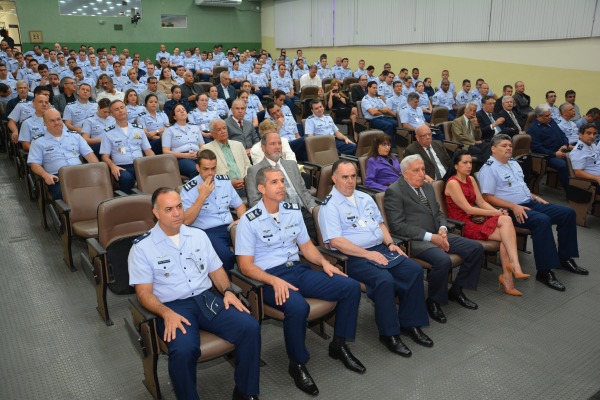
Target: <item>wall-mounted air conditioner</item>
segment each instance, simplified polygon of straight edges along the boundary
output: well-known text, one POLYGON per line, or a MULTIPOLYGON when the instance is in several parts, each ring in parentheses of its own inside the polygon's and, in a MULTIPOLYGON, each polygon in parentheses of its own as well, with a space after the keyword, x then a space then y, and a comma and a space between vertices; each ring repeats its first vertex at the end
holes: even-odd
POLYGON ((196 5, 201 6, 226 7, 235 7, 241 4, 243 0, 194 0, 196 5))

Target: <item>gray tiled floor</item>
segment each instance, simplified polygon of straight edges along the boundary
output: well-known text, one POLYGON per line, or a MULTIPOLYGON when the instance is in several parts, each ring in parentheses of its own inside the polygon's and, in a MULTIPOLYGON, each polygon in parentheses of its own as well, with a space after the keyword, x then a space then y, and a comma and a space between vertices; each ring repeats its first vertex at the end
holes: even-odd
MULTIPOLYGON (((350 347, 369 369, 363 377, 353 374, 326 356, 328 342, 309 332, 307 342, 312 357, 309 368, 321 391, 320 399, 505 399, 588 399, 600 390, 600 273, 597 266, 599 257, 600 219, 588 217, 592 228, 578 228, 581 264, 592 269, 589 278, 558 271, 557 276, 568 288, 565 293, 555 292, 532 280, 518 282, 517 287, 525 293, 522 298, 507 296, 497 289, 498 266, 493 272, 482 271, 478 290, 467 294, 480 304, 480 310, 470 311, 451 304, 445 308, 449 321, 445 326, 434 322, 426 331, 436 343, 433 349, 422 348, 405 339, 414 353, 412 358, 405 359, 392 355, 379 344, 374 323, 372 303, 364 296, 361 305, 357 341, 350 347)), ((0 361, 0 399, 146 399, 151 398, 142 383, 141 364, 125 332, 123 318, 128 316, 127 298, 110 295, 109 304, 114 326, 106 327, 95 310, 95 297, 92 286, 81 271, 69 272, 62 261, 60 242, 55 233, 41 230, 36 205, 28 201, 22 182, 17 181, 5 155, 0 155, 0 226, 2 230, 0 245, 0 313, 4 352, 0 361)), ((261 399, 303 399, 308 397, 296 389, 288 375, 280 323, 269 321, 262 326, 263 358, 268 364, 261 370, 261 399)), ((217 360, 198 367, 199 391, 204 399, 229 399, 233 388, 232 369, 226 361, 217 360)), ((165 357, 159 363, 160 382, 166 399, 175 398, 169 383, 165 357)), ((520 253, 526 272, 534 272, 533 256, 520 253)), ((556 199, 561 193, 543 186, 544 195, 556 199)), ((82 251, 82 243, 75 246, 82 251)))

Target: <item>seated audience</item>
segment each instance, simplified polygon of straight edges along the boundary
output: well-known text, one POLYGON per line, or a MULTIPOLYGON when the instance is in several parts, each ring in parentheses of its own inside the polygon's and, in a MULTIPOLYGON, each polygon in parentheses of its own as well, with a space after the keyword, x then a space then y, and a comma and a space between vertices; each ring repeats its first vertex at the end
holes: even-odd
POLYGON ((197 125, 188 124, 188 114, 185 108, 181 103, 174 107, 169 116, 170 125, 163 134, 161 140, 163 154, 174 154, 177 158, 181 175, 186 176, 190 179, 195 177, 198 173, 196 166, 196 157, 199 150, 204 145, 204 141, 197 125))
POLYGON ((391 152, 391 140, 386 134, 380 133, 374 138, 366 163, 366 177, 364 183, 366 187, 380 191, 385 191, 389 185, 395 182, 401 175, 400 163, 396 157, 391 152))
POLYGON ((354 137, 355 141, 358 141, 358 137, 355 129, 355 125, 357 117, 357 109, 351 105, 350 99, 342 91, 342 82, 338 79, 333 79, 330 85, 329 90, 325 95, 325 100, 327 104, 327 109, 333 111, 335 116, 334 123, 341 123, 346 119, 350 119, 352 124, 352 130, 354 133, 354 137))
POLYGON ((167 115, 159 109, 159 101, 156 95, 150 94, 144 99, 146 112, 138 117, 137 124, 142 128, 150 143, 155 154, 162 154, 161 138, 166 129, 169 125, 169 120, 167 115))

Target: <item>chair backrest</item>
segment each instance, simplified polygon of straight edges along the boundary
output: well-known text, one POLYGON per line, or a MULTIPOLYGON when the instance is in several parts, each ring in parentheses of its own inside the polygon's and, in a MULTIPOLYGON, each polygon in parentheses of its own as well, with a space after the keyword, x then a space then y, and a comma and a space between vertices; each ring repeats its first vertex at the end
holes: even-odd
POLYGON ((448 121, 449 111, 447 107, 437 106, 432 108, 431 123, 432 125, 436 125, 443 122, 448 121))
POLYGON ((100 203, 97 209, 98 227, 98 241, 105 249, 114 241, 122 238, 139 236, 151 229, 155 224, 151 204, 151 195, 131 195, 126 196, 111 198, 100 203))
POLYGON ((385 192, 380 192, 378 193, 377 193, 373 196, 379 210, 384 220, 385 225, 389 228, 389 223, 386 212, 385 211, 385 192))
POLYGON ((300 96, 301 100, 309 99, 313 99, 318 97, 318 93, 320 88, 317 86, 309 85, 303 87, 300 96))
POLYGON ((293 80, 294 84, 294 91, 297 93, 301 92, 300 91, 300 81, 299 79, 295 79, 293 80))
POLYGON ((352 84, 358 84, 358 78, 352 77, 345 77, 343 81, 343 90, 349 90, 352 84))
POLYGON ((103 201, 113 197, 113 191, 110 172, 107 164, 100 162, 98 163, 91 163, 73 166, 64 167, 59 170, 59 179, 61 187, 63 199, 71 208, 70 219, 72 224, 81 221, 96 220, 97 216, 97 207, 103 201))
POLYGON ((444 192, 446 183, 442 180, 437 180, 432 183, 437 203, 438 202, 440 209, 444 215, 447 215, 447 211, 446 206, 444 192))
POLYGON ((449 141, 452 141, 453 137, 452 125, 452 121, 446 121, 441 123, 442 128, 445 136, 445 139, 449 141))
POLYGON ((530 153, 531 141, 531 136, 527 134, 518 134, 512 137, 512 147, 513 145, 512 153, 513 157, 515 157, 530 153))
POLYGON ((535 118, 535 114, 533 111, 528 114, 525 124, 523 128, 523 131, 527 131, 527 130, 531 125, 533 122, 535 118))
POLYGON ((332 82, 333 78, 324 78, 326 79, 322 79, 322 87, 325 88, 325 85, 329 85, 332 82))
POLYGON ((207 94, 208 94, 210 89, 213 85, 213 83, 211 82, 198 82, 202 87, 207 94))
POLYGON ((134 166, 138 189, 145 193, 152 194, 158 187, 168 187, 174 189, 182 183, 178 162, 176 156, 172 154, 163 154, 154 156, 140 157, 134 160, 134 166))
POLYGON ((220 83, 220 73, 226 71, 228 71, 228 67, 226 66, 215 66, 217 67, 213 67, 213 81, 215 84, 215 85, 220 83))
POLYGON ((317 233, 317 239, 318 245, 328 249, 331 247, 329 245, 324 243, 322 234, 320 229, 320 225, 318 219, 319 212, 321 207, 322 206, 318 205, 317 206, 313 208, 312 215, 314 220, 316 235, 317 233))
POLYGON ((460 117, 464 114, 465 106, 466 105, 463 105, 459 106, 456 113, 456 117, 454 118, 458 118, 460 117))
POLYGON ((332 164, 324 166, 320 169, 319 176, 317 186, 317 190, 315 196, 317 199, 322 200, 330 193, 334 185, 332 178, 332 164))
POLYGON ((362 111, 361 102, 363 100, 357 100, 356 103, 357 113, 357 117, 364 120, 364 115, 362 111))
POLYGON ((332 164, 339 159, 334 137, 330 135, 317 136, 307 137, 305 141, 307 156, 308 161, 316 164, 323 165, 332 164))
POLYGON ((363 155, 358 157, 358 163, 359 175, 363 183, 364 184, 366 180, 366 164, 368 157, 367 155, 363 155))
POLYGON ((365 155, 367 155, 374 141, 377 134, 384 133, 380 130, 368 130, 360 133, 359 139, 358 141, 355 155, 358 157, 365 155))

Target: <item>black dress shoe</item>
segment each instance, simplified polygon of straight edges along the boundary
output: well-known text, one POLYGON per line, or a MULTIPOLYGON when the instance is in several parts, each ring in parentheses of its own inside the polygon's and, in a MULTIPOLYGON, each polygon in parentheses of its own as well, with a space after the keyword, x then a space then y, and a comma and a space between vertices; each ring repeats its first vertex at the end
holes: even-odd
POLYGON ((447 319, 441 308, 441 306, 434 300, 430 298, 426 299, 426 304, 429 316, 434 320, 440 323, 446 323, 447 319))
POLYGON ((334 359, 338 359, 342 361, 346 368, 352 371, 359 373, 363 373, 366 371, 366 367, 353 355, 347 345, 345 344, 337 348, 333 347, 331 343, 329 346, 329 356, 334 359))
POLYGON ((465 308, 474 310, 478 309, 478 305, 477 304, 466 297, 462 290, 450 290, 448 293, 448 299, 452 301, 454 301, 458 303, 465 308))
POLYGON ((556 278, 554 274, 551 270, 543 270, 537 272, 536 276, 536 280, 555 290, 563 292, 567 289, 561 282, 559 282, 556 278))
POLYGON ((304 364, 296 364, 290 362, 288 371, 290 375, 294 380, 295 384, 299 389, 308 394, 314 396, 318 395, 319 391, 317 387, 309 373, 304 364))
POLYGON ((566 270, 573 273, 581 275, 588 275, 589 271, 583 268, 579 267, 573 259, 567 259, 565 260, 561 260, 561 267, 566 270))
POLYGON ((410 349, 403 343, 398 335, 392 336, 379 336, 379 340, 392 352, 406 358, 411 357, 412 353, 410 349))
POLYGON ((234 391, 232 396, 232 400, 259 400, 259 399, 258 395, 246 395, 240 392, 236 386, 234 389, 234 391))
POLYGON ((420 328, 416 327, 409 328, 402 328, 402 332, 410 337, 416 343, 425 347, 433 347, 434 343, 420 328))

